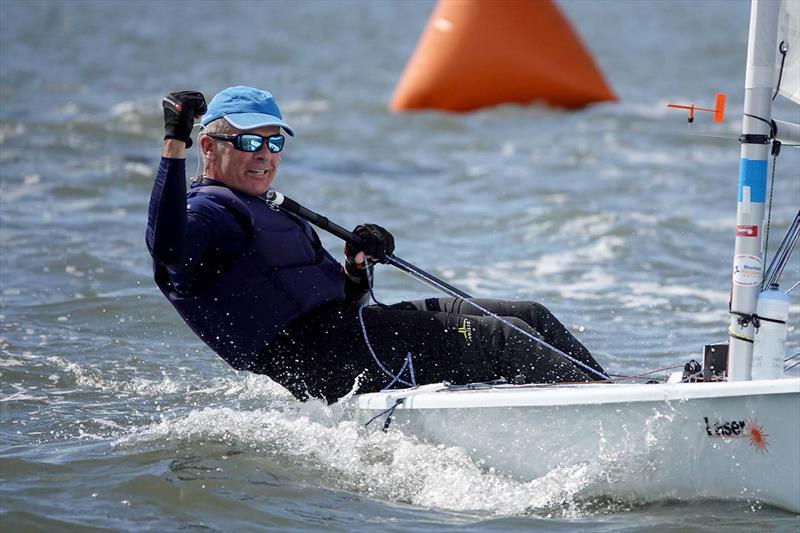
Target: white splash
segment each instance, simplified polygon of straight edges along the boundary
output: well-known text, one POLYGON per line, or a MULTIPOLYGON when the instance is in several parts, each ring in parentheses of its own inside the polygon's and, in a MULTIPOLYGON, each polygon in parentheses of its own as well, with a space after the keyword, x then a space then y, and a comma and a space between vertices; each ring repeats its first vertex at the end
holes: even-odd
POLYGON ((346 418, 351 405, 341 403, 330 406, 313 401, 303 404, 294 402, 281 409, 238 410, 227 407, 209 407, 192 411, 185 415, 165 416, 158 422, 135 430, 117 441, 117 445, 124 447, 170 443, 219 442, 240 447, 317 470, 325 480, 340 489, 359 492, 372 497, 427 507, 460 511, 475 511, 503 515, 521 514, 568 505, 577 493, 591 482, 593 476, 586 465, 574 465, 553 470, 541 478, 526 482, 511 479, 477 465, 463 449, 425 443, 395 431, 385 433, 367 431, 362 425, 346 418))

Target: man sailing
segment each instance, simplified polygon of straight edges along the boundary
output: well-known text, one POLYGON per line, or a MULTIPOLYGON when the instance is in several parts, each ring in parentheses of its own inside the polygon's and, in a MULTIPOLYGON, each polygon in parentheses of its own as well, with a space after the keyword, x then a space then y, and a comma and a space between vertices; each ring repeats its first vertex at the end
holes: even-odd
POLYGON ((369 289, 368 263, 383 262, 394 250, 394 238, 385 228, 372 224, 359 225, 353 232, 364 242, 360 250, 346 245, 344 267, 322 246, 317 234, 306 221, 266 203, 265 196, 276 176, 287 135, 295 135, 270 92, 238 85, 221 91, 207 106, 202 93, 191 91, 172 93, 163 100, 165 127, 163 151, 150 200, 146 243, 152 256, 156 283, 193 331, 233 368, 267 375, 302 401, 314 396, 332 402, 347 394, 359 377, 358 393, 380 391, 405 364, 412 363, 417 384, 437 382, 467 383, 505 379, 523 383, 591 381, 607 376, 585 347, 542 305, 530 301, 473 300, 506 321, 486 316, 465 299, 436 298, 388 305, 363 305, 369 289), (198 140, 204 169, 186 192, 185 159, 195 118, 203 117, 198 140), (528 336, 536 337, 580 362, 581 366, 528 336))

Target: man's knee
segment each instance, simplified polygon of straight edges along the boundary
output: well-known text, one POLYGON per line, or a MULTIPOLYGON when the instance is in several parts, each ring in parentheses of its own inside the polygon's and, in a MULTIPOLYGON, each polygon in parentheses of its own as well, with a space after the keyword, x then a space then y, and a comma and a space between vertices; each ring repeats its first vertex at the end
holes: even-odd
POLYGON ((533 317, 537 318, 546 317, 551 315, 549 309, 542 304, 538 302, 533 301, 529 301, 525 303, 527 304, 533 317))
POLYGON ((507 329, 518 332, 521 330, 527 332, 531 332, 532 328, 531 324, 527 321, 521 318, 514 316, 510 316, 508 317, 502 317, 508 324, 507 329))

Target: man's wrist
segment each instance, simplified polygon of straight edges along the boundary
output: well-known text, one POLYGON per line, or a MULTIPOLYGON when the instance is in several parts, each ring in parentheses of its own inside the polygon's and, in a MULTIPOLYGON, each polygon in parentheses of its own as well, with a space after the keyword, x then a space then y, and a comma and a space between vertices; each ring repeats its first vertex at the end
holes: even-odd
POLYGON ((169 138, 164 140, 162 155, 163 157, 177 159, 186 159, 186 144, 184 141, 176 139, 169 138))
POLYGON ((352 281, 357 282, 363 282, 367 277, 367 273, 366 269, 362 266, 357 264, 352 258, 346 257, 344 268, 345 273, 352 281))

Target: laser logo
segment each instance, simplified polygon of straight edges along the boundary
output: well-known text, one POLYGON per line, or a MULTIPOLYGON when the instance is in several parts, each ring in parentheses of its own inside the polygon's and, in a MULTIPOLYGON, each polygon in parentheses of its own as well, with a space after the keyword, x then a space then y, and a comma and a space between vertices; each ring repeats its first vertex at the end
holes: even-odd
POLYGON ((723 420, 711 421, 708 417, 704 417, 705 429, 708 437, 713 438, 730 439, 747 438, 750 445, 759 453, 767 453, 769 444, 767 438, 769 435, 765 430, 763 426, 757 423, 756 419, 740 420, 723 420))

